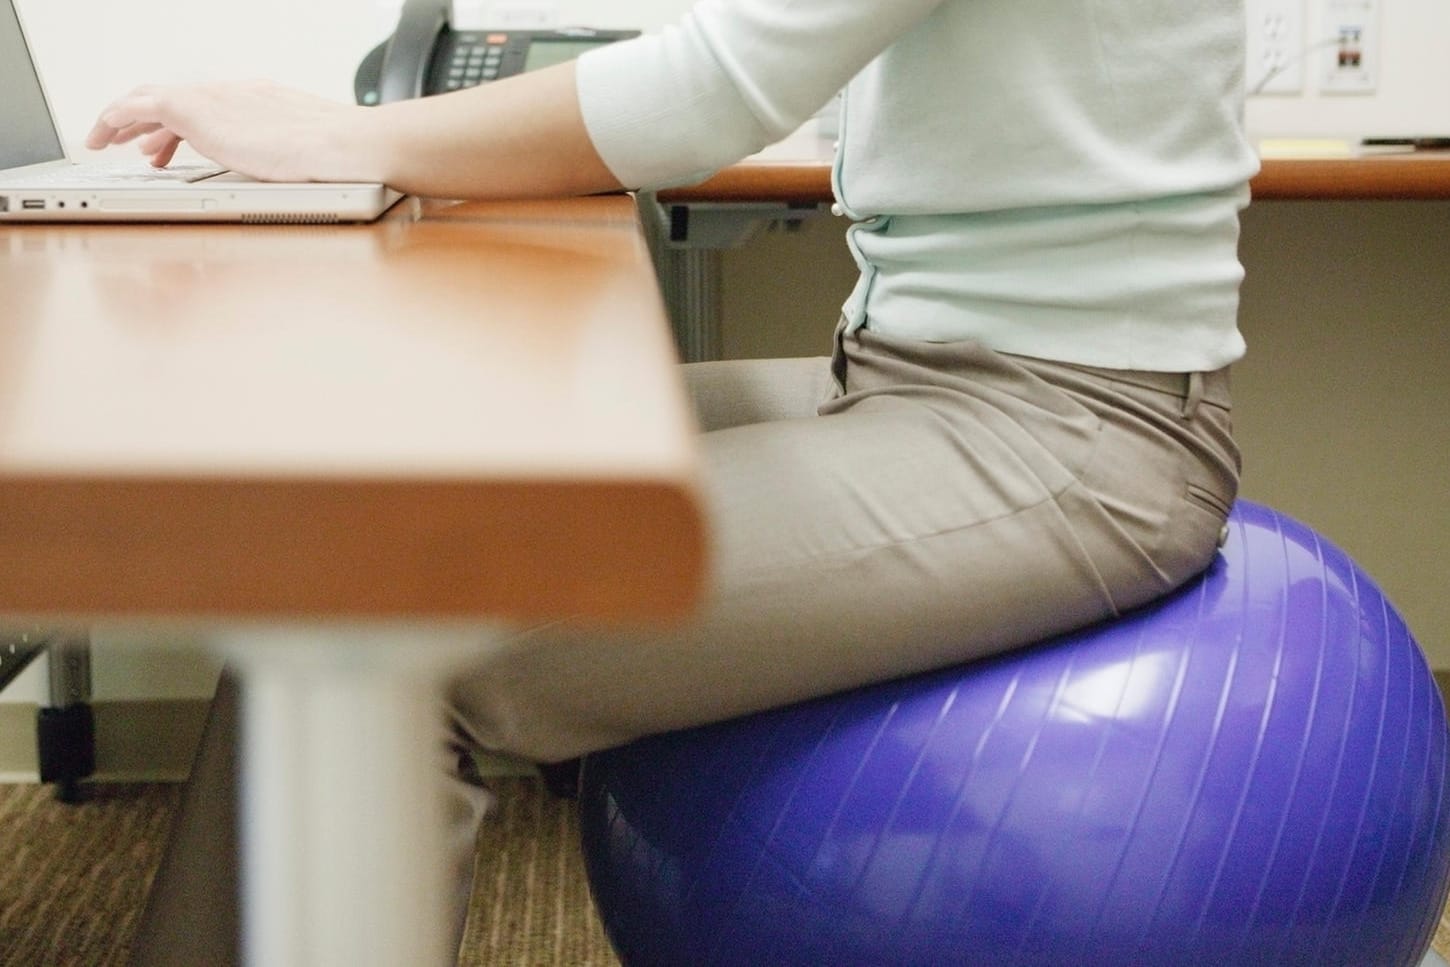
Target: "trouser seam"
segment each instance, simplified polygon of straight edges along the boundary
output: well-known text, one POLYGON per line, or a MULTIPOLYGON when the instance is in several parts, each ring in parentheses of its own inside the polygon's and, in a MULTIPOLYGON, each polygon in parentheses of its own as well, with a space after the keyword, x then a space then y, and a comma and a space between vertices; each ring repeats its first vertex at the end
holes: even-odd
POLYGON ((1187 390, 1181 412, 1182 418, 1186 421, 1192 420, 1196 415, 1204 396, 1204 382, 1202 373, 1195 371, 1187 374, 1187 390))

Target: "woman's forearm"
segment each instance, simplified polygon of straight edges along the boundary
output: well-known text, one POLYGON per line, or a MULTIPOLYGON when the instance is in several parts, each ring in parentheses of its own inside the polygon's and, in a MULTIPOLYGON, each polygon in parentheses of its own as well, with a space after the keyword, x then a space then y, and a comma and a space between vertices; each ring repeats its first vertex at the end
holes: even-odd
POLYGON ((387 104, 366 110, 367 140, 378 180, 411 194, 451 198, 515 198, 586 194, 622 188, 593 148, 578 106, 573 62, 440 96, 387 104))

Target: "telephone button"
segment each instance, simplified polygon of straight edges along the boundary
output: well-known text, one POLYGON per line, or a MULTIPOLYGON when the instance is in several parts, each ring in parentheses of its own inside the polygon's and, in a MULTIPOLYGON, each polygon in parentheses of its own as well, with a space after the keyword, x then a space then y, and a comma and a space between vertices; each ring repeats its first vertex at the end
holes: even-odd
POLYGON ((508 39, 508 34, 504 33, 492 33, 485 36, 485 42, 492 45, 502 45, 507 43, 508 39))

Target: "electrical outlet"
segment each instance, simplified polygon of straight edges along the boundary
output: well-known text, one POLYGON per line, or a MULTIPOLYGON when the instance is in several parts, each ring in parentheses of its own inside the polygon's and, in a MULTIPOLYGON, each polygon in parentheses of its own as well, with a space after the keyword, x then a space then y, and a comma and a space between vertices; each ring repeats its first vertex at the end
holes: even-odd
POLYGON ((1321 55, 1320 91, 1327 94, 1372 94, 1376 88, 1378 68, 1378 0, 1321 0, 1321 32, 1325 38, 1321 55))
POLYGON ((1304 22, 1304 0, 1246 0, 1247 41, 1246 52, 1246 89, 1249 94, 1297 95, 1303 92, 1305 75, 1304 68, 1305 39, 1304 22))

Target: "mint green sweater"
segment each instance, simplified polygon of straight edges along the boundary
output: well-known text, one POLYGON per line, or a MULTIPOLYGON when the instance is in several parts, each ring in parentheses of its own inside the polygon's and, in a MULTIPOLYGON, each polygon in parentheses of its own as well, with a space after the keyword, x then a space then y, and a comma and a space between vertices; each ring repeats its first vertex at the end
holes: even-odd
POLYGON ((677 27, 585 54, 577 69, 585 124, 604 161, 626 186, 646 188, 697 180, 787 135, 845 88, 833 187, 841 210, 854 220, 847 239, 862 275, 844 308, 850 325, 927 341, 975 339, 1004 352, 1106 367, 1170 371, 1215 370, 1243 354, 1236 318, 1241 268, 1237 257, 1238 217, 1258 162, 1242 131, 1243 9, 1229 0, 700 0, 677 27))

